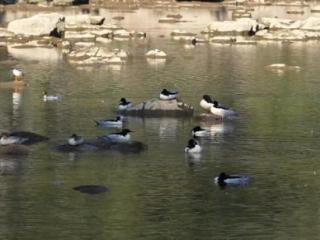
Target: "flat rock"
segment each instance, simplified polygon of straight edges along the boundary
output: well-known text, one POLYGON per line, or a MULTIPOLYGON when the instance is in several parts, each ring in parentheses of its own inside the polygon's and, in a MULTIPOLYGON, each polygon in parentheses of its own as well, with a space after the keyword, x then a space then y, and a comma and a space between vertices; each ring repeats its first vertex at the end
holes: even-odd
POLYGON ((194 111, 193 107, 181 101, 175 99, 173 100, 168 100, 152 99, 143 102, 130 108, 126 110, 120 111, 118 112, 124 115, 147 116, 161 117, 161 116, 184 117, 188 117, 193 115, 193 111, 194 111))

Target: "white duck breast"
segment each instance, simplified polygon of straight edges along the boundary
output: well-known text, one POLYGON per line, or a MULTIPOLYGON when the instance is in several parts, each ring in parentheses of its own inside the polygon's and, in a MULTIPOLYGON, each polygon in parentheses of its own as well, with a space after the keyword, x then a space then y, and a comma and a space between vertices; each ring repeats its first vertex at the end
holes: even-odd
POLYGON ((234 116, 236 114, 233 110, 225 108, 212 106, 210 109, 210 112, 214 115, 219 116, 223 118, 231 116, 234 116))
POLYGON ((200 106, 204 109, 208 111, 210 111, 211 106, 213 106, 213 103, 207 102, 206 100, 202 99, 200 102, 200 106))

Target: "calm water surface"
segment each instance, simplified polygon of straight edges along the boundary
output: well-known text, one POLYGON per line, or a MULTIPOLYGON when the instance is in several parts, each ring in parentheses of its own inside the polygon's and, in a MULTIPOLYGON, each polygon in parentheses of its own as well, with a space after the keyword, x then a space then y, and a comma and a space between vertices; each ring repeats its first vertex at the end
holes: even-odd
POLYGON ((123 43, 114 41, 109 48, 119 47, 129 50, 131 57, 126 65, 120 68, 102 67, 79 69, 69 65, 53 50, 0 50, 0 84, 9 82, 11 66, 24 69, 28 87, 16 90, 22 99, 13 101, 13 89, 0 87, 0 128, 10 130, 28 130, 49 136, 51 141, 32 146, 32 153, 26 158, 0 157, 0 239, 212 239, 318 239, 320 222, 319 217, 320 131, 319 43, 266 43, 255 46, 204 45, 188 50, 184 48, 184 44, 171 39, 154 37, 143 41, 139 40, 123 43), (128 127, 134 131, 132 139, 148 143, 148 150, 140 154, 102 153, 62 154, 52 150, 55 145, 65 142, 67 137, 75 132, 86 137, 100 136, 113 130, 95 128, 93 120, 114 116, 114 109, 120 98, 124 96, 136 103, 158 96, 159 90, 165 87, 179 90, 181 99, 195 106, 196 115, 202 113, 198 105, 203 94, 208 93, 239 112, 239 118, 221 125, 199 124, 210 128, 212 133, 210 138, 202 140, 203 152, 200 158, 194 159, 184 156, 183 149, 190 137, 190 129, 199 123, 195 119, 155 118, 129 118, 128 127), (222 171, 246 174, 252 176, 252 182, 246 187, 221 189, 213 184, 213 178, 222 171), (110 192, 98 195, 85 195, 71 189, 79 184, 102 184, 109 188, 110 192), (156 47, 170 54, 166 64, 148 63, 143 54, 148 50, 156 47), (301 72, 274 73, 265 69, 266 65, 279 62, 301 66, 301 72), (62 101, 57 103, 43 103, 41 93, 45 88, 49 93, 62 95, 62 101), (15 56, 19 60, 7 62, 15 56))

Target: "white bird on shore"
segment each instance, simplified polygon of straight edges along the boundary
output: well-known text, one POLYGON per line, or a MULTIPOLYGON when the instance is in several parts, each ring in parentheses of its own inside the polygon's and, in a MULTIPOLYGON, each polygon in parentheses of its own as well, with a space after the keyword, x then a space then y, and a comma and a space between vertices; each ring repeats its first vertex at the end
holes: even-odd
POLYGON ((48 95, 48 94, 45 90, 43 93, 43 101, 57 101, 61 100, 61 97, 59 96, 52 95, 48 95))

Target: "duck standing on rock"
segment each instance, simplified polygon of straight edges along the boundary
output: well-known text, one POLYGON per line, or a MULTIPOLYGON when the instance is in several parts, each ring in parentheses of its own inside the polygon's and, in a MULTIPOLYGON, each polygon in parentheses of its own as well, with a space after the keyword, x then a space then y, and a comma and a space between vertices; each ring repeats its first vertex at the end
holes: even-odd
POLYGON ((84 143, 84 138, 80 136, 79 136, 76 134, 72 134, 68 140, 68 144, 74 146, 78 146, 84 143))
POLYGON ((108 135, 103 137, 103 139, 108 141, 115 142, 129 142, 131 139, 130 131, 131 133, 132 131, 128 129, 124 129, 120 132, 114 133, 112 133, 108 135))
POLYGON ((178 92, 176 91, 168 91, 167 89, 163 89, 160 94, 160 99, 163 100, 171 100, 176 99, 178 92))
POLYGON ((118 110, 126 110, 131 107, 133 106, 132 102, 126 100, 126 98, 121 98, 120 100, 120 104, 118 106, 118 110))
POLYGON ((222 119, 230 117, 238 115, 237 114, 237 113, 231 109, 221 106, 217 101, 213 101, 213 106, 211 106, 210 111, 212 114, 218 116, 222 119))
POLYGON ((195 139, 191 139, 188 141, 188 145, 184 148, 186 149, 184 149, 185 153, 200 153, 202 150, 201 146, 198 143, 195 139))

